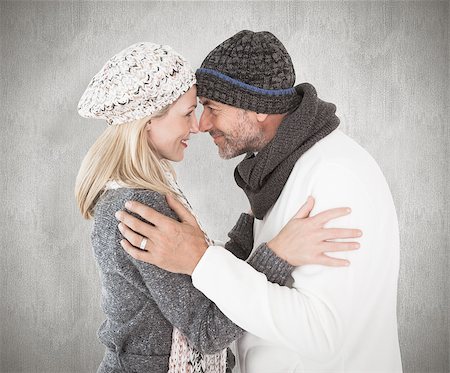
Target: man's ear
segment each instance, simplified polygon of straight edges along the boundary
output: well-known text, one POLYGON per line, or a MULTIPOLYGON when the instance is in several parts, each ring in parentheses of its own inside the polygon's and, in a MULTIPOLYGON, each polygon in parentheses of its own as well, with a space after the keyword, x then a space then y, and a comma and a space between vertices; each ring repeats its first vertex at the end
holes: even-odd
POLYGON ((259 123, 263 122, 267 119, 268 115, 269 114, 257 113, 256 114, 256 118, 259 123))

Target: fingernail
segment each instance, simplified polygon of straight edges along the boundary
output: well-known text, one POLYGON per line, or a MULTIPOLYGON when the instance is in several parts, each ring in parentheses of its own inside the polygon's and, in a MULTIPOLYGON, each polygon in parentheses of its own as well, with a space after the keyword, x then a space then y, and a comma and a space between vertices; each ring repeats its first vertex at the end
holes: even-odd
POLYGON ((345 264, 345 266, 350 266, 350 262, 347 261, 345 264))
POLYGON ((130 209, 132 207, 132 203, 129 201, 128 200, 125 204, 125 207, 130 209))
POLYGON ((359 231, 358 234, 358 236, 362 236, 363 232, 361 231, 359 231))
POLYGON ((358 243, 356 243, 352 246, 356 249, 360 248, 360 244, 358 243))
POLYGON ((349 213, 351 212, 351 208, 347 208, 346 212, 347 210, 347 213, 349 213))
POLYGON ((122 215, 121 211, 117 211, 115 214, 115 217, 119 220, 121 220, 122 216, 122 215))
POLYGON ((123 224, 121 223, 119 223, 118 227, 121 232, 123 229, 123 224))

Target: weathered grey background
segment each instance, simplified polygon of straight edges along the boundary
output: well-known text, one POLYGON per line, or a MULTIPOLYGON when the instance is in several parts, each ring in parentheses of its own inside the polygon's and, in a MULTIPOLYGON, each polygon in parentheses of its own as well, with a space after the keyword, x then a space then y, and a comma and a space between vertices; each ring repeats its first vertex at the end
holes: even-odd
MULTIPOLYGON (((205 55, 219 43, 241 29, 270 30, 282 40, 291 54, 297 71, 297 83, 307 81, 315 85, 321 98, 337 104, 343 130, 360 142, 377 159, 391 187, 400 220, 402 252, 398 308, 401 347, 405 372, 449 372, 449 257, 448 250, 449 150, 449 3, 445 1, 421 2, 181 2, 173 3, 139 2, 0 2, 1 81, 1 227, 0 292, 1 372, 91 372, 96 370, 104 349, 96 340, 96 330, 102 320, 99 281, 89 242, 90 223, 81 219, 74 202, 73 187, 79 165, 87 150, 104 128, 104 123, 78 118, 75 105, 90 79, 110 56, 136 41, 151 41, 169 44, 184 55, 197 67, 205 55)), ((245 197, 233 183, 232 172, 237 160, 221 161, 208 135, 197 135, 188 151, 186 161, 178 168, 180 181, 211 235, 224 239, 240 211, 248 209, 245 197)))

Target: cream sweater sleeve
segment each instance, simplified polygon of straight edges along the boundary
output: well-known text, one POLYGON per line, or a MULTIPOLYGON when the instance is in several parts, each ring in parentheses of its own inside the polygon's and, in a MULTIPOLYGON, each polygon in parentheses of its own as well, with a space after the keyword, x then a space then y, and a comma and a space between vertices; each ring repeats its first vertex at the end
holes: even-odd
POLYGON ((333 221, 327 226, 359 228, 365 233, 360 240, 362 248, 356 252, 333 254, 337 257, 348 258, 351 262, 350 267, 334 268, 315 265, 299 267, 293 271, 294 284, 292 288, 268 282, 264 275, 256 271, 245 262, 238 259, 223 249, 216 247, 209 248, 193 273, 193 284, 209 298, 215 302, 225 315, 242 328, 258 337, 286 347, 308 358, 331 358, 340 349, 343 334, 349 326, 347 320, 351 319, 355 292, 355 287, 364 287, 369 279, 355 278, 356 272, 364 272, 365 261, 358 260, 358 256, 371 249, 371 227, 375 210, 371 204, 364 185, 351 171, 334 164, 327 164, 320 167, 308 184, 312 188, 308 191, 316 198, 315 208, 311 215, 330 208, 348 206, 352 207, 352 214, 333 221))

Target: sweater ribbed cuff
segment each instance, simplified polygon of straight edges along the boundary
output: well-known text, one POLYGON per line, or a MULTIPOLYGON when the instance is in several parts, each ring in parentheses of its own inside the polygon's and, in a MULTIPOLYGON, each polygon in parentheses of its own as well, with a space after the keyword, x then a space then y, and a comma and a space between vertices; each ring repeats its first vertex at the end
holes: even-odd
POLYGON ((252 246, 253 238, 253 227, 254 217, 246 213, 241 213, 239 218, 235 225, 228 234, 229 237, 237 242, 246 244, 250 243, 252 246))
POLYGON ((250 257, 247 262, 254 267, 257 271, 265 274, 269 282, 276 283, 282 286, 286 284, 289 278, 295 267, 290 264, 286 261, 277 256, 266 244, 267 243, 262 243, 253 253, 250 257))

